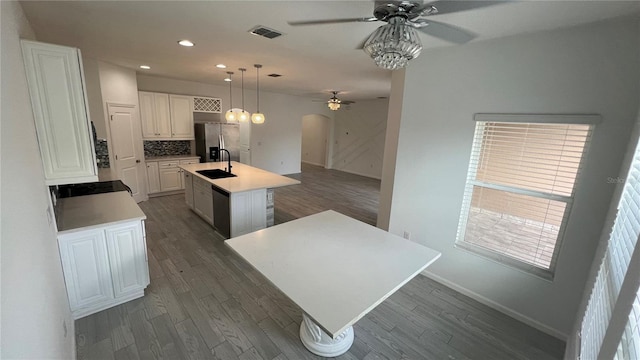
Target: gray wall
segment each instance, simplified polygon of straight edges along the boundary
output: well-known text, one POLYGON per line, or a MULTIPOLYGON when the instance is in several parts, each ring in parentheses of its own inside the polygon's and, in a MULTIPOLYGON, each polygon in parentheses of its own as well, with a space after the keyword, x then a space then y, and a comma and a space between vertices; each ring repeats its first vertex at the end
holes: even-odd
POLYGON ((92 58, 83 57, 83 64, 85 80, 85 85, 90 118, 94 125, 96 130, 96 134, 99 139, 107 139, 108 135, 101 90, 100 86, 99 63, 98 61, 92 58))
POLYGON ((335 112, 333 154, 332 161, 334 169, 379 179, 381 178, 387 120, 388 104, 388 99, 377 99, 375 100, 361 100, 351 105, 343 106, 335 112))
POLYGON ((28 92, 19 38, 34 39, 33 33, 18 2, 1 1, 0 5, 1 19, 1 70, 2 76, 1 121, 1 151, 2 155, 1 204, 1 277, 2 309, 0 358, 7 359, 19 358, 36 359, 50 358, 67 359, 75 358, 74 337, 74 323, 70 313, 57 244, 55 225, 49 222, 46 211, 50 204, 48 189, 44 182, 44 174, 37 144, 34 121, 28 92))
POLYGON ((411 62, 406 72, 393 195, 390 211, 390 231, 399 235, 405 230, 413 233, 413 240, 441 251, 443 255, 427 272, 430 276, 492 306, 557 336, 566 337, 572 327, 589 270, 615 186, 606 179, 618 175, 638 109, 640 63, 637 19, 617 19, 612 21, 573 28, 493 40, 427 51, 411 62), (454 244, 474 130, 473 114, 482 112, 503 113, 599 113, 604 120, 596 127, 581 178, 578 183, 575 200, 560 253, 555 278, 551 282, 456 248, 454 244))
POLYGON ((301 158, 302 162, 320 166, 327 167, 327 159, 330 142, 329 135, 332 119, 331 119, 323 115, 311 114, 309 115, 305 115, 302 120, 302 129, 301 158))

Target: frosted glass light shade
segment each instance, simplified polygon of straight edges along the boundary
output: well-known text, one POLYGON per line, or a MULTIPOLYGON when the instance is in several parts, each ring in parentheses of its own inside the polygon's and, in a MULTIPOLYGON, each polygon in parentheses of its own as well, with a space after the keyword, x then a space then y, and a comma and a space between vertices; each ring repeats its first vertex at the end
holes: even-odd
POLYGON ((236 111, 235 113, 234 109, 229 109, 225 114, 225 118, 227 121, 228 122, 236 122, 238 121, 236 111))
POLYGON ((408 61, 419 56, 422 48, 418 33, 415 29, 407 25, 401 19, 393 18, 389 23, 380 27, 369 37, 364 46, 364 50, 375 62, 377 66, 387 69, 393 70, 405 67, 408 61))
POLYGON ((256 112, 251 115, 251 119, 253 123, 258 124, 262 124, 265 122, 265 118, 264 114, 256 112))
POLYGON ((238 121, 241 122, 246 122, 248 121, 250 117, 250 113, 244 110, 242 110, 238 115, 238 121))

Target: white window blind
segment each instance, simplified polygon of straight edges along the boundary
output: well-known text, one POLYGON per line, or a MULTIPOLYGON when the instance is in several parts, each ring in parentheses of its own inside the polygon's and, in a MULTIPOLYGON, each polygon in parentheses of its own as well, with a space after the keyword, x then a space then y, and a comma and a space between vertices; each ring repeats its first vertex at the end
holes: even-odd
POLYGON ((586 124, 536 123, 477 121, 476 128, 458 231, 457 244, 464 248, 514 266, 550 277, 553 273, 556 255, 573 199, 575 183, 580 169, 585 148, 590 138, 592 125, 586 124))
POLYGON ((640 288, 634 300, 627 324, 617 350, 615 360, 633 360, 640 359, 640 288))
MULTIPOLYGON (((630 275, 628 271, 640 234, 640 147, 637 147, 629 170, 617 209, 617 213, 604 256, 599 269, 587 306, 581 325, 580 359, 601 359, 603 342, 607 336, 614 336, 609 329, 614 311, 628 311, 623 307, 616 307, 620 302, 619 296, 626 277, 630 275)), ((632 290, 636 294, 635 302, 631 309, 627 326, 621 339, 613 339, 608 341, 620 342, 616 355, 617 359, 640 359, 640 341, 638 333, 638 323, 640 319, 640 302, 637 288, 632 290)), ((636 255, 636 262, 640 260, 636 255)), ((628 284, 635 284, 632 280, 628 284)))

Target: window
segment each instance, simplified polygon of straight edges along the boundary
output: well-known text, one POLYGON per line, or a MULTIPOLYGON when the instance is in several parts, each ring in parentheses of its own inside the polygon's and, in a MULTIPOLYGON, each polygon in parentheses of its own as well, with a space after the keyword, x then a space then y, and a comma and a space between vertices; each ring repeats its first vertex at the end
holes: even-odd
POLYGON ((576 180, 580 169, 585 149, 590 137, 592 125, 575 121, 590 121, 592 116, 577 116, 476 114, 477 122, 457 237, 458 246, 507 264, 548 278, 552 276, 565 225, 572 205, 576 180), (572 123, 558 123, 564 120, 572 123))

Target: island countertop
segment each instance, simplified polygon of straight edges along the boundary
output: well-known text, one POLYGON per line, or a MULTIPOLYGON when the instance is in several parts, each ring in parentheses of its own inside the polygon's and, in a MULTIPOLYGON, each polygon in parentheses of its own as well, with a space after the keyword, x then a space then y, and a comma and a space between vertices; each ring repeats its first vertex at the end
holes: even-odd
POLYGON ((212 162, 184 165, 180 165, 179 167, 196 176, 229 193, 234 193, 262 189, 272 188, 300 184, 300 181, 257 168, 233 161, 231 162, 232 166, 232 174, 238 175, 235 177, 215 179, 210 179, 198 173, 199 170, 226 169, 229 163, 225 162, 212 162))

